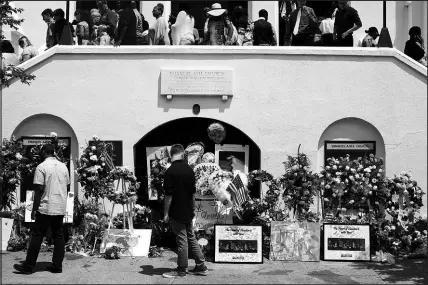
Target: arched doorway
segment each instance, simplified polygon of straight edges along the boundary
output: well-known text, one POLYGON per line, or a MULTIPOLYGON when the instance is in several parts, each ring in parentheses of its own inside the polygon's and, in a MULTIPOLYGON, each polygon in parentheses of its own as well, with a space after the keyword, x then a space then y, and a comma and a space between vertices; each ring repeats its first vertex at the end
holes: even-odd
MULTIPOLYGON (((324 167, 325 155, 325 141, 331 141, 344 142, 349 141, 351 146, 358 142, 362 142, 362 144, 372 142, 372 146, 374 147, 374 156, 383 158, 385 164, 386 163, 385 156, 386 155, 385 148, 385 144, 382 136, 378 129, 370 123, 362 119, 350 117, 351 118, 344 118, 336 121, 331 124, 325 129, 320 138, 318 145, 318 153, 317 157, 318 159, 317 166, 319 171, 323 165, 324 167)), ((341 153, 346 153, 347 149, 342 149, 341 153)), ((357 152, 353 151, 359 156, 357 152)))
MULTIPOLYGON (((149 132, 134 145, 134 158, 135 174, 142 185, 139 195, 139 199, 138 203, 144 205, 148 203, 147 184, 147 172, 146 149, 148 147, 173 145, 178 143, 186 147, 190 144, 196 142, 203 142, 205 146, 205 152, 215 152, 215 143, 210 140, 207 133, 207 129, 210 124, 220 121, 208 118, 183 118, 174 120, 161 125, 149 132)), ((246 135, 243 131, 227 123, 221 122, 226 129, 227 136, 221 144, 226 144, 249 145, 249 156, 248 171, 260 169, 261 154, 260 149, 251 138, 246 135)), ((250 189, 252 197, 260 197, 260 185, 255 185, 250 189)))
MULTIPOLYGON (((49 136, 51 132, 56 132, 59 138, 64 138, 70 142, 69 150, 68 154, 70 155, 69 159, 70 179, 72 182, 70 186, 70 191, 74 192, 77 196, 78 192, 78 187, 77 183, 73 183, 75 180, 74 174, 75 164, 75 160, 78 156, 78 143, 76 134, 70 125, 63 119, 54 115, 48 114, 36 114, 25 119, 17 126, 13 132, 13 135, 18 139, 25 137, 43 138, 45 136, 49 136)), ((25 194, 27 190, 33 189, 32 178, 30 177, 26 178, 21 185, 20 197, 19 198, 21 202, 24 202, 26 197, 25 194)))

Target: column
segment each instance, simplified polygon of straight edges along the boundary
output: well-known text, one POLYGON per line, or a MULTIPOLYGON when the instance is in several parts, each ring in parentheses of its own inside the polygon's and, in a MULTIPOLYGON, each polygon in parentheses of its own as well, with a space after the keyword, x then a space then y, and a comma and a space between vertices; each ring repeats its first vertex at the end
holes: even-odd
POLYGON ((426 50, 427 46, 426 40, 428 40, 428 36, 427 21, 428 21, 427 14, 427 1, 422 1, 422 36, 424 39, 425 48, 426 50))
POLYGON ((268 20, 272 25, 275 30, 276 35, 277 39, 277 46, 279 43, 279 34, 278 36, 279 28, 279 12, 278 1, 250 1, 248 4, 248 12, 250 19, 250 20, 255 21, 259 18, 258 13, 261 9, 265 9, 268 13, 268 20))

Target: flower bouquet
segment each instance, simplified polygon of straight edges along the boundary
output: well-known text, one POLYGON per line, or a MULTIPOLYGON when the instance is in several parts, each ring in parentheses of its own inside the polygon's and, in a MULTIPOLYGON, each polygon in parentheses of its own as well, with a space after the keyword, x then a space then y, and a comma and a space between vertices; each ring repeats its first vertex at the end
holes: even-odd
POLYGON ((137 190, 139 189, 140 185, 133 173, 124 167, 117 167, 110 171, 108 178, 110 182, 114 181, 118 181, 118 185, 115 191, 113 187, 109 187, 106 196, 109 200, 117 204, 121 204, 122 205, 131 203, 135 203, 137 199, 137 190), (122 181, 122 187, 123 189, 119 189, 119 181, 122 181))
POLYGON ((194 169, 196 185, 196 196, 212 196, 214 195, 210 187, 209 180, 210 175, 214 173, 215 172, 220 170, 220 168, 217 164, 211 163, 202 163, 197 165, 194 169))
POLYGON ((232 207, 233 205, 230 194, 227 190, 227 188, 234 178, 233 173, 225 171, 224 171, 220 169, 214 172, 209 176, 208 180, 209 186, 212 190, 213 193, 218 200, 224 205, 228 208, 232 207))

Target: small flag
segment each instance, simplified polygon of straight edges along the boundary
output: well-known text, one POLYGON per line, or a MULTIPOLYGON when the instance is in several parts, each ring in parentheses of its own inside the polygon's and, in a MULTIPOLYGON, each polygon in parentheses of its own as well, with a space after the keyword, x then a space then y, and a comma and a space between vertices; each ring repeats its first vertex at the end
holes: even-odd
POLYGON ((104 152, 103 156, 105 159, 106 167, 107 171, 111 171, 111 170, 115 169, 115 168, 112 157, 106 152, 104 152))
POLYGON ((232 195, 232 199, 235 203, 237 206, 241 206, 248 198, 247 196, 245 187, 239 175, 237 175, 229 185, 227 189, 232 195))

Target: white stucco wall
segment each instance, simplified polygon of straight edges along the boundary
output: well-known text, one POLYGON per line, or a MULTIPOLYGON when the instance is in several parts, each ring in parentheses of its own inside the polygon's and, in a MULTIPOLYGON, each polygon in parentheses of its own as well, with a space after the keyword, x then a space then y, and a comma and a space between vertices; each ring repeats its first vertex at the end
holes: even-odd
POLYGON ((76 134, 80 147, 96 133, 104 140, 123 140, 123 163, 132 167, 134 163, 133 146, 146 134, 160 124, 182 117, 193 117, 192 106, 196 103, 201 106, 200 117, 214 118, 238 127, 257 143, 261 150, 261 168, 281 176, 287 155, 296 155, 298 144, 302 144, 301 150, 311 158, 315 170, 320 163, 318 156, 318 146, 321 135, 334 122, 347 117, 360 118, 375 126, 383 138, 385 146, 388 176, 403 170, 410 170, 423 189, 427 191, 427 69, 409 59, 394 49, 386 49, 264 48, 156 47, 125 48, 88 47, 56 47, 46 53, 27 62, 22 66, 37 77, 30 87, 17 82, 3 90, 3 137, 9 137, 23 120, 35 114, 46 113, 60 117, 68 123, 76 134), (234 69, 234 98, 225 103, 218 97, 176 97, 170 102, 160 95, 160 68, 234 69))

